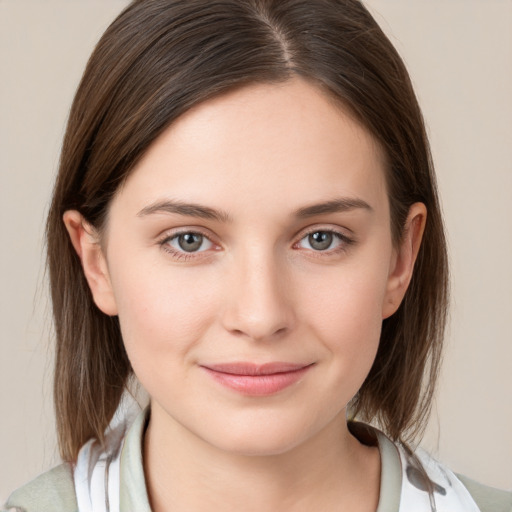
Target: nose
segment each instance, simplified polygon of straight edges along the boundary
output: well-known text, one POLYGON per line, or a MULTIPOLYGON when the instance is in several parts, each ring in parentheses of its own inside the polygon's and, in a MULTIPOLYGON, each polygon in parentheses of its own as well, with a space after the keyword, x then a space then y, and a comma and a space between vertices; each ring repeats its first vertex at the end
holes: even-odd
POLYGON ((226 291, 226 306, 223 319, 224 328, 233 334, 257 341, 271 340, 281 337, 293 329, 295 321, 294 308, 292 302, 290 280, 286 271, 273 255, 253 254, 234 266, 230 285, 226 291))

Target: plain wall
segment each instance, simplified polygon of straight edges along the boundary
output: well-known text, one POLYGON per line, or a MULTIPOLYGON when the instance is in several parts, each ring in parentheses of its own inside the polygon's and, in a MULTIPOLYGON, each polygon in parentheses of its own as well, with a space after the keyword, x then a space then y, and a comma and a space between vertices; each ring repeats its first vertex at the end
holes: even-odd
MULTIPOLYGON (((487 484, 512 489, 512 173, 512 1, 501 0, 367 0, 368 5, 403 56, 409 68, 429 128, 447 226, 452 266, 453 300, 445 361, 435 411, 423 444, 453 468, 487 484)), ((11 490, 57 462, 51 395, 51 330, 44 278, 43 229, 68 109, 89 53, 105 28, 127 2, 119 0, 0 0, 0 226, 3 245, 0 255, 1 284, 0 289, 0 503, 11 490)))

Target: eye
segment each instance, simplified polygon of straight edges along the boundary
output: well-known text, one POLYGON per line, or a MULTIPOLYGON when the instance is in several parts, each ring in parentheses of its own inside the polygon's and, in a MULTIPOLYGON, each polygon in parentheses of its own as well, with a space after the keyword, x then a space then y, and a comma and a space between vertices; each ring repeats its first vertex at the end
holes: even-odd
POLYGON ((300 240, 297 244, 298 247, 312 250, 318 252, 340 249, 345 245, 351 243, 350 239, 343 235, 334 231, 326 230, 318 230, 309 233, 300 240))
POLYGON ((164 241, 164 244, 175 252, 186 253, 193 253, 206 251, 212 248, 213 244, 207 237, 200 233, 194 232, 183 232, 168 238, 164 241))

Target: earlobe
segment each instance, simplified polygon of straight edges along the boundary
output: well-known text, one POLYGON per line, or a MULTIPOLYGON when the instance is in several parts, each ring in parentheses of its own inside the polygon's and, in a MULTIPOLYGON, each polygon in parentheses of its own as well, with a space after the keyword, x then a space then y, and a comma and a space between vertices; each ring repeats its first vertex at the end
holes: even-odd
POLYGON ((81 213, 75 210, 67 210, 63 216, 63 221, 71 240, 73 246, 80 259, 85 276, 91 290, 94 301, 100 310, 106 314, 112 316, 117 315, 117 309, 107 265, 106 259, 99 240, 99 236, 94 228, 86 222, 81 213))
POLYGON ((414 203, 410 208, 405 224, 403 237, 399 245, 395 250, 395 254, 390 269, 387 285, 386 294, 383 304, 382 318, 387 318, 396 312, 406 292, 412 277, 415 263, 420 247, 426 222, 427 212, 425 205, 422 203, 414 203))

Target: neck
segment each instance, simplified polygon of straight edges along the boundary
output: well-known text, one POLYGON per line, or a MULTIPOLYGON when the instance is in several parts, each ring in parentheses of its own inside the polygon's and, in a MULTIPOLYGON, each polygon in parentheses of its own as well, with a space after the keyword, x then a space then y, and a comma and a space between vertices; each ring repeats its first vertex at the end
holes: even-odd
POLYGON ((157 406, 153 406, 150 421, 144 441, 144 466, 149 496, 153 512, 174 511, 211 511, 216 507, 224 511, 245 511, 278 510, 285 512, 313 510, 333 511, 338 510, 350 510, 354 512, 373 512, 377 509, 380 481, 380 457, 377 448, 365 446, 352 436, 348 430, 344 414, 334 420, 322 431, 299 445, 277 454, 249 455, 223 450, 201 439, 168 416, 157 406))

